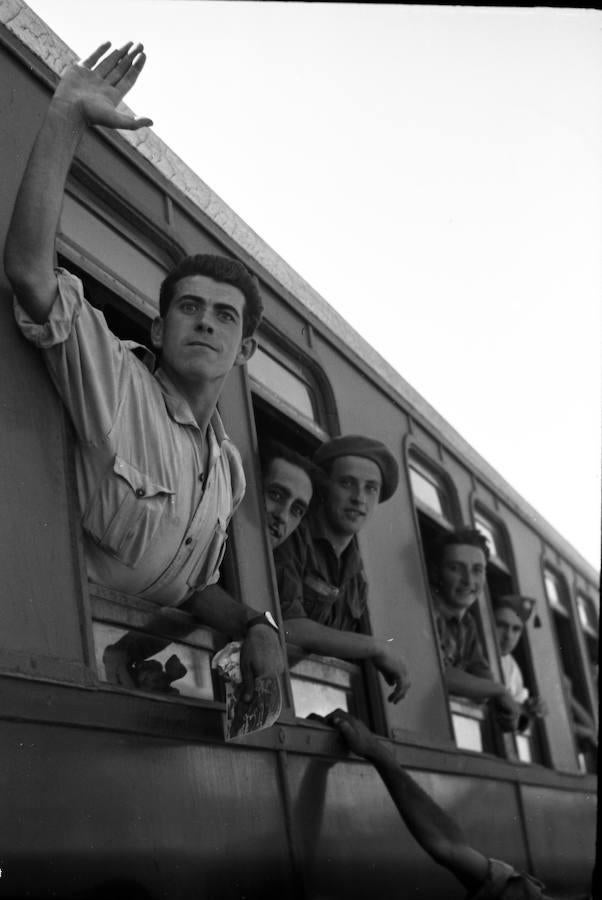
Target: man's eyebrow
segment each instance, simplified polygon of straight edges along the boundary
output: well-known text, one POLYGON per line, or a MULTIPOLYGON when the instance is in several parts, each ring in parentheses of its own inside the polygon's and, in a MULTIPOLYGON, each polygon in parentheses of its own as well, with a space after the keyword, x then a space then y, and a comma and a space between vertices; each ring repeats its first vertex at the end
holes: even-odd
POLYGON ((212 305, 217 309, 222 310, 227 310, 233 313, 240 318, 241 313, 237 308, 237 307, 225 301, 213 301, 201 295, 195 294, 183 294, 175 300, 175 302, 190 301, 201 303, 208 303, 212 305))
POLYGON ((265 486, 266 490, 275 488, 279 490, 283 493, 290 497, 292 494, 291 490, 285 485, 280 483, 276 481, 269 481, 265 486))

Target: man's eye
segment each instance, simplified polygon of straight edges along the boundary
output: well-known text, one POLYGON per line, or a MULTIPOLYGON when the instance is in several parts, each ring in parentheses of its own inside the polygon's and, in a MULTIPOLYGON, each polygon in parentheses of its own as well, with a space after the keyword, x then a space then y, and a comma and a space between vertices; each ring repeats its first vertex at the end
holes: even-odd
POLYGON ((366 490, 370 493, 375 493, 379 490, 379 486, 375 484, 369 484, 371 485, 367 485, 366 490))
POLYGON ((183 312, 188 313, 192 313, 196 312, 198 308, 198 304, 191 302, 185 302, 180 304, 180 308, 183 312))
POLYGON ((218 316, 221 320, 226 321, 235 321, 234 315, 230 312, 226 310, 222 310, 218 312, 218 316))
POLYGON ((296 518, 301 519, 304 515, 306 511, 305 508, 301 507, 295 507, 295 506, 291 509, 292 513, 296 518))

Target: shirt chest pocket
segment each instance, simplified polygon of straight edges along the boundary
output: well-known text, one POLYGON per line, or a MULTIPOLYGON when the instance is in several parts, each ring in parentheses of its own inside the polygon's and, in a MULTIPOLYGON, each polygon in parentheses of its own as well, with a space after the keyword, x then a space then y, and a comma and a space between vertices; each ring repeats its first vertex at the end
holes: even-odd
POLYGON ((331 609, 337 598, 340 592, 340 589, 330 584, 318 575, 310 573, 305 576, 303 583, 303 604, 308 616, 313 619, 319 622, 323 622, 329 617, 331 609))
POLYGON ((171 502, 175 492, 168 487, 159 483, 147 474, 116 455, 112 466, 101 480, 89 502, 82 519, 83 527, 92 540, 108 553, 129 567, 135 567, 148 549, 164 516, 168 515, 171 502))

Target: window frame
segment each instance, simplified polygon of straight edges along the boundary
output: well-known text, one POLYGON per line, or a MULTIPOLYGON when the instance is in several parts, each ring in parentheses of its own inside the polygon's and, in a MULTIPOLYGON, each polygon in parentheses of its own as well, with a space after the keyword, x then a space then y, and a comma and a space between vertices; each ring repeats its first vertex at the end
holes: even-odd
POLYGON ((247 366, 246 374, 251 395, 256 394, 278 413, 289 419, 321 442, 329 440, 334 426, 338 426, 332 389, 322 371, 310 354, 301 351, 272 326, 262 322, 257 332, 258 348, 306 386, 314 412, 314 418, 309 418, 285 398, 257 379, 247 366))

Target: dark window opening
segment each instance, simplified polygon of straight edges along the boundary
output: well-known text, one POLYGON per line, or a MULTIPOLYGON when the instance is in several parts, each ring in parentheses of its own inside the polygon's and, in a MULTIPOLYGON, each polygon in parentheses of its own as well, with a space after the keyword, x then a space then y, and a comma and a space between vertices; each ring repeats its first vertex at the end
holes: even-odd
POLYGON ((588 693, 583 664, 580 656, 567 586, 562 578, 551 570, 547 570, 544 577, 546 592, 552 613, 552 619, 555 639, 562 670, 563 686, 573 730, 580 766, 583 771, 595 772, 597 768, 597 753, 592 740, 588 737, 588 733, 595 733, 595 722, 588 693))
POLYGON ((84 295, 90 304, 103 312, 110 330, 121 340, 131 340, 141 344, 152 350, 150 339, 150 319, 134 307, 128 304, 102 284, 69 260, 59 255, 57 263, 82 280, 84 291, 84 295))
MULTIPOLYGON (((371 705, 368 698, 376 698, 373 682, 378 677, 370 667, 351 661, 302 652, 289 646, 288 653, 289 671, 296 717, 303 719, 313 713, 324 716, 338 707, 346 709, 366 722, 371 727, 375 727, 369 712, 371 705)), ((306 419, 301 416, 295 417, 286 413, 281 406, 277 406, 252 384, 252 400, 260 457, 262 458, 269 443, 277 442, 310 459, 322 442, 315 429, 309 429, 306 419)))

